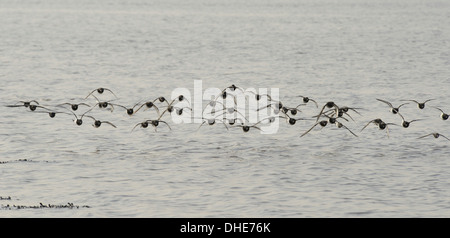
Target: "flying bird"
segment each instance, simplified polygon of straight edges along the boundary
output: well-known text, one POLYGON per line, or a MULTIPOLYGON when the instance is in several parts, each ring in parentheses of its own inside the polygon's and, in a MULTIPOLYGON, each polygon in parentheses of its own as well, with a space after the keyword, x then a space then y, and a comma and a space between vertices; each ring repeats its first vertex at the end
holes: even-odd
POLYGON ((442 137, 450 141, 450 139, 443 135, 439 133, 438 133, 434 132, 436 133, 431 133, 417 138, 420 139, 421 139, 432 135, 433 137, 437 139, 437 138, 442 137))
POLYGON ((401 100, 404 101, 408 101, 415 102, 417 105, 419 109, 423 109, 425 108, 425 104, 430 101, 434 100, 436 99, 429 99, 423 102, 419 102, 415 100, 401 100))
POLYGON ((112 90, 111 90, 107 88, 100 87, 100 88, 95 89, 88 94, 85 98, 86 100, 91 94, 92 96, 94 92, 97 92, 98 94, 102 94, 105 92, 103 91, 108 91, 117 98, 117 97, 112 90))

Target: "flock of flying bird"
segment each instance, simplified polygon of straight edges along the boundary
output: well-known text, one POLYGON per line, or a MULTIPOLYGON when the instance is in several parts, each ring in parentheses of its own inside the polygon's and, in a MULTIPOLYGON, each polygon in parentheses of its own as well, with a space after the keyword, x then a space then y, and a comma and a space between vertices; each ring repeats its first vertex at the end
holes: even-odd
MULTIPOLYGON (((320 129, 333 124, 338 128, 344 128, 353 136, 357 137, 359 136, 341 122, 355 119, 349 114, 354 113, 361 115, 358 108, 345 106, 339 106, 332 101, 327 102, 321 108, 316 101, 309 97, 299 95, 301 103, 294 107, 289 107, 280 101, 274 99, 268 94, 258 94, 257 92, 245 91, 241 88, 233 85, 227 87, 218 95, 208 103, 202 112, 201 124, 198 129, 205 125, 213 125, 217 122, 223 124, 227 130, 231 127, 240 127, 244 132, 248 132, 252 128, 261 130, 260 125, 272 123, 277 119, 284 119, 288 124, 293 125, 300 120, 310 120, 315 123, 307 130, 300 135, 301 138, 306 135, 319 125, 320 129), (253 94, 255 100, 260 102, 263 97, 267 103, 263 106, 258 108, 256 111, 265 110, 271 110, 271 116, 268 116, 253 124, 250 124, 247 118, 240 111, 237 107, 236 96, 240 93, 248 93, 253 94), (296 117, 296 115, 302 113, 301 107, 312 103, 320 110, 319 114, 308 117, 296 117), (230 98, 234 101, 233 107, 227 107, 223 101, 230 98), (233 118, 227 118, 227 114, 234 114, 233 118), (218 104, 219 110, 215 109, 218 104), (237 113, 241 116, 236 117, 237 113), (205 110, 210 107, 209 111, 205 110)), ((142 110, 154 110, 158 115, 153 119, 147 119, 135 125, 132 129, 133 132, 137 127, 146 128, 151 125, 154 129, 163 124, 171 130, 169 123, 163 119, 163 116, 174 113, 181 115, 186 111, 192 111, 191 104, 186 97, 180 95, 171 101, 169 101, 163 96, 139 102, 131 106, 125 106, 112 102, 115 100, 99 100, 100 96, 107 92, 117 99, 118 98, 114 92, 107 88, 98 88, 91 91, 84 99, 84 101, 77 103, 63 103, 51 106, 48 105, 44 106, 35 100, 27 101, 20 101, 15 104, 5 106, 10 107, 24 107, 32 112, 41 113, 47 113, 52 119, 58 114, 66 114, 72 116, 76 125, 81 126, 84 118, 90 118, 93 122, 92 126, 97 128, 104 124, 117 128, 116 125, 109 121, 99 120, 91 114, 95 109, 106 110, 113 112, 115 107, 123 109, 127 115, 132 116, 142 110), (81 115, 76 113, 83 107, 87 109, 81 115), (88 98, 96 99, 94 104, 89 104, 88 98), (179 102, 187 106, 177 106, 179 102)), ((429 99, 425 101, 421 102, 414 100, 401 100, 405 102, 397 106, 386 100, 375 99, 389 107, 391 113, 400 117, 402 121, 402 124, 389 123, 384 121, 380 118, 373 119, 366 124, 360 131, 361 132, 370 125, 374 125, 381 130, 385 130, 389 137, 389 127, 394 125, 408 128, 412 122, 421 121, 418 119, 407 121, 400 112, 400 108, 406 105, 413 103, 421 110, 425 108, 426 103, 435 99, 429 99)), ((449 138, 437 132, 434 132, 418 137, 420 139, 432 136, 435 138, 444 138, 450 141, 449 138)), ((445 120, 449 120, 449 114, 437 107, 433 106, 428 106, 440 112, 440 119, 445 120)))

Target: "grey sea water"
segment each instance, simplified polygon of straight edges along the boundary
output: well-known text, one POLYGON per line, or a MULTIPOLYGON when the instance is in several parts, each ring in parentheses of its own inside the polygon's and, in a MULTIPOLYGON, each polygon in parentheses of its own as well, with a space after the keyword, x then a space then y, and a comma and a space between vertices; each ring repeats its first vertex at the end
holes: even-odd
MULTIPOLYGON (((442 121, 434 105, 449 113, 450 59, 450 2, 442 1, 284 0, 280 1, 130 0, 71 1, 67 0, 33 1, 5 1, 0 2, 0 174, 0 217, 450 217, 450 142, 443 138, 416 138, 435 131, 450 137, 450 121, 442 121), (151 128, 131 128, 153 112, 149 111, 130 117, 117 108, 113 112, 95 111, 96 115, 118 126, 93 128, 89 119, 80 127, 73 123, 73 116, 58 114, 54 119, 43 113, 32 113, 23 108, 4 107, 22 100, 37 100, 43 105, 54 105, 67 102, 81 102, 94 88, 105 87, 114 91, 118 98, 114 102, 130 106, 141 100, 163 96, 169 98, 176 87, 194 91, 194 80, 201 80, 203 88, 224 88, 232 84, 245 88, 279 88, 280 101, 290 106, 301 104, 300 94, 316 100, 320 107, 330 100, 337 104, 361 108, 360 115, 352 113, 353 120, 342 122, 359 136, 353 136, 345 130, 328 127, 313 130, 303 137, 299 136, 313 125, 315 121, 298 121, 294 126, 281 121, 277 134, 261 135, 256 129, 245 133, 239 128, 226 129, 220 124, 198 128, 200 124, 175 124, 169 120, 172 130, 162 127, 156 132, 151 128), (397 105, 408 99, 422 101, 433 98, 422 111, 411 102, 400 109, 407 120, 420 119, 407 128, 391 125, 389 135, 373 126, 360 131, 369 121, 378 118, 399 124, 401 119, 375 98, 387 99, 397 105), (40 203, 60 205, 71 203, 81 208, 38 208, 40 203), (13 206, 26 206, 19 210, 13 206)), ((320 111, 309 103, 302 113, 309 116, 320 111)))

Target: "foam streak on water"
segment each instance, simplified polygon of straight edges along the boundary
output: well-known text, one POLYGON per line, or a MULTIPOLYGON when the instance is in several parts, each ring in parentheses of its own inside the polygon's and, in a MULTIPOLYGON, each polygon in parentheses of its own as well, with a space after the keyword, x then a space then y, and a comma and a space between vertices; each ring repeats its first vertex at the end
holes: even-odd
MULTIPOLYGON (((259 1, 143 1, 2 1, 0 8, 0 137, 0 198, 0 217, 447 217, 450 213, 450 176, 449 143, 444 139, 415 139, 434 130, 450 136, 449 122, 439 119, 439 112, 430 108, 420 111, 412 104, 402 108, 406 117, 424 119, 407 129, 392 126, 389 139, 384 132, 372 127, 359 131, 368 121, 380 117, 399 123, 398 116, 391 115, 386 105, 374 99, 381 98, 400 104, 400 100, 436 98, 430 104, 450 112, 447 99, 450 75, 450 23, 450 4, 446 1, 312 1, 307 0, 259 1), (116 112, 101 112, 99 116, 115 122, 119 128, 106 127, 94 128, 88 123, 80 127, 74 124, 71 116, 61 114, 51 120, 46 114, 27 113, 24 108, 8 108, 3 105, 34 99, 47 105, 80 101, 95 88, 106 87, 115 91, 121 104, 132 105, 141 100, 163 96, 169 98, 175 88, 194 89, 194 80, 202 80, 203 88, 224 88, 232 84, 245 88, 279 88, 280 99, 293 107, 301 102, 297 95, 311 96, 321 105, 329 101, 364 108, 347 126, 359 134, 357 138, 336 129, 315 130, 300 139, 299 135, 313 125, 309 120, 292 125, 281 123, 278 134, 262 135, 255 131, 244 133, 239 129, 228 131, 220 125, 198 129, 198 124, 173 125, 172 131, 139 128, 131 134, 131 128, 146 117, 132 117, 116 112), (9 209, 6 205, 40 206, 40 203, 58 205, 74 204, 80 208, 9 209)), ((307 107, 305 113, 313 112, 314 108, 307 107)))

